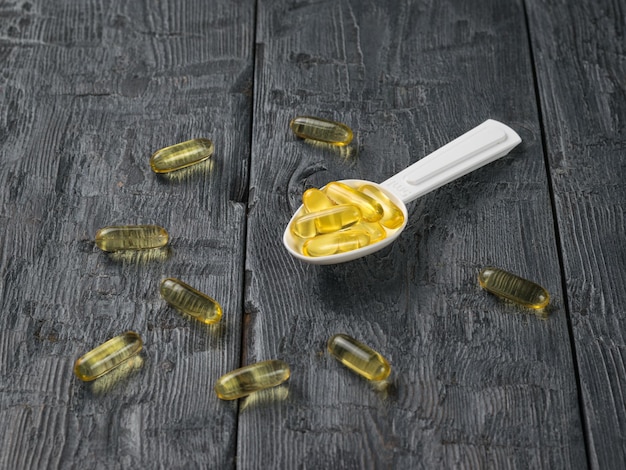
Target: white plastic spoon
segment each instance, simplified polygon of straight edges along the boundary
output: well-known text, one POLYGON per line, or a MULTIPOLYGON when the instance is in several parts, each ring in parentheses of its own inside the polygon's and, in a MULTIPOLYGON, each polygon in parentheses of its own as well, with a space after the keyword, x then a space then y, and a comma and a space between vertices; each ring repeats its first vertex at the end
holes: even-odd
POLYGON ((394 204, 400 208, 404 216, 404 223, 396 229, 385 229, 388 235, 380 241, 358 249, 326 256, 314 257, 306 256, 301 252, 302 240, 293 236, 290 228, 295 219, 304 214, 303 205, 299 208, 291 219, 283 235, 283 243, 291 255, 308 263, 324 265, 341 263, 353 260, 378 251, 393 242, 407 225, 408 215, 405 204, 503 156, 521 142, 519 135, 509 127, 495 120, 487 120, 481 124, 383 182, 378 184, 363 180, 348 179, 340 181, 352 187, 357 188, 364 184, 372 184, 384 192, 394 204))

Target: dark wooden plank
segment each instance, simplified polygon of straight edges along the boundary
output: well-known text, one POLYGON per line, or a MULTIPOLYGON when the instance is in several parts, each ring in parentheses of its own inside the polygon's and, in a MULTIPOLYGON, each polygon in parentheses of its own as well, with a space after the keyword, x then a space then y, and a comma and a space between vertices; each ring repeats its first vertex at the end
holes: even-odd
POLYGON ((277 357, 290 363, 294 374, 282 392, 243 403, 239 427, 238 460, 244 468, 584 468, 586 460, 537 111, 523 5, 517 1, 423 1, 259 2, 250 201, 248 222, 245 359, 249 362, 277 357), (407 231, 392 247, 362 260, 335 266, 312 266, 290 258, 281 245, 281 234, 304 189, 338 179, 360 177, 381 181, 489 117, 506 122, 520 133, 524 143, 507 157, 411 204, 407 231), (499 265, 544 284, 553 295, 553 307, 546 321, 484 293, 477 285, 476 272, 487 263, 499 265), (324 351, 327 338, 338 332, 350 333, 387 356, 394 369, 392 382, 380 391, 342 367, 324 351), (288 121, 297 114, 311 114, 342 121, 353 127, 357 136, 350 152, 339 152, 297 140, 288 130, 288 121))
POLYGON ((235 464, 237 404, 219 402, 211 392, 215 378, 239 364, 247 181, 250 134, 254 2, 250 1, 164 1, 91 1, 38 0, 0 4, 1 107, 0 118, 0 253, 0 468, 224 468, 235 464), (89 387, 72 376, 74 359, 105 340, 126 330, 135 330, 145 339, 143 366, 115 384, 102 380, 89 387), (92 239, 98 227, 121 223, 159 223, 171 231, 171 249, 165 252, 124 257, 109 256, 95 248, 92 239), (204 327, 168 308, 158 296, 159 281, 166 276, 178 276, 218 299, 224 308, 224 319, 219 327, 204 327), (155 176, 147 161, 156 149, 195 137, 212 138, 216 149, 212 162, 171 178, 155 176))
POLYGON ((571 319, 580 378, 590 462, 593 468, 622 468, 626 459, 626 299, 623 286, 626 282, 626 261, 624 207, 626 199, 626 126, 626 41, 626 2, 609 0, 569 2, 533 1, 528 2, 533 47, 536 63, 547 151, 554 191, 558 228, 561 241, 569 312, 571 319))

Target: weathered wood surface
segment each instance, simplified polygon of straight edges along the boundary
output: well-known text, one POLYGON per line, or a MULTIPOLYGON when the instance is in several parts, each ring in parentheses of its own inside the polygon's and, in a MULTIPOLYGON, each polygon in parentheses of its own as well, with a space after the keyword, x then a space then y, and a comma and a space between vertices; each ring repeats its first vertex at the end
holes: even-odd
POLYGON ((0 202, 1 240, 0 271, 0 467, 10 469, 33 468, 183 468, 234 465, 237 427, 236 403, 220 403, 210 393, 215 378, 240 364, 241 314, 253 61, 254 3, 222 0, 207 8, 204 2, 48 1, 2 3, 0 7, 2 74, 0 202), (145 341, 142 367, 113 387, 105 378, 89 386, 79 382, 71 373, 74 360, 101 342, 126 330, 136 330, 145 341), (98 227, 123 223, 157 223, 169 229, 172 249, 161 253, 120 258, 103 253, 91 242, 98 227), (169 309, 159 297, 159 281, 166 276, 179 277, 220 300, 224 308, 224 322, 217 328, 203 327, 169 309), (216 151, 212 162, 173 178, 155 176, 147 163, 152 151, 196 136, 214 139, 216 151))
POLYGON ((623 242, 625 81, 623 1, 546 2, 542 0, 290 1, 104 1, 40 0, 0 4, 0 468, 586 468, 620 468, 625 456, 623 242), (337 266, 311 266, 290 258, 281 245, 281 234, 304 189, 336 179, 358 177, 381 181, 488 118, 500 119, 518 131, 524 142, 505 158, 411 203, 408 229, 394 245, 365 259, 337 266), (73 360, 105 339, 130 329, 143 335, 146 351, 126 374, 83 385, 72 375, 73 360), (545 285, 554 297, 547 320, 485 294, 477 285, 476 272, 487 263, 502 266, 545 285), (277 357, 291 363, 292 377, 285 386, 237 402, 220 402, 211 389, 220 374, 246 363, 277 357), (97 227, 120 223, 159 223, 171 231, 171 248, 155 255, 107 256, 92 245, 97 227), (337 332, 349 333, 383 353, 392 363, 393 375, 386 387, 375 387, 341 366, 324 351, 327 339, 337 332), (226 313, 219 327, 204 327, 174 312, 158 298, 158 284, 166 276, 178 276, 220 300, 226 313), (153 175, 147 161, 153 150, 193 137, 213 138, 217 150, 211 162, 171 178, 153 175), (355 144, 341 152, 295 139, 287 125, 296 114, 312 114, 343 121, 355 129, 355 144))
POLYGON ((243 468, 374 468, 585 467, 585 452, 544 160, 524 11, 519 1, 332 2, 259 2, 251 178, 248 225, 245 358, 249 362, 278 356, 294 367, 287 398, 267 406, 246 408, 239 417, 238 459, 243 468), (491 116, 517 128, 524 143, 505 158, 411 204, 407 231, 391 248, 361 260, 338 266, 310 266, 290 258, 281 245, 281 234, 304 189, 338 179, 355 177, 383 180, 491 116), (483 293, 475 277, 484 264, 499 265, 544 284, 554 295, 552 314, 546 322, 483 293), (393 364, 394 375, 386 390, 377 391, 326 354, 325 341, 339 331, 350 334, 383 353, 393 364), (300 141, 288 132, 288 120, 298 114, 318 115, 348 123, 357 133, 352 155, 344 155, 300 141))
POLYGON ((562 254, 566 291, 578 367, 589 460, 593 468, 624 468, 626 461, 626 271, 625 217, 626 183, 626 1, 587 1, 574 2, 529 1, 529 14, 541 101, 548 159, 554 194, 554 203, 562 254))

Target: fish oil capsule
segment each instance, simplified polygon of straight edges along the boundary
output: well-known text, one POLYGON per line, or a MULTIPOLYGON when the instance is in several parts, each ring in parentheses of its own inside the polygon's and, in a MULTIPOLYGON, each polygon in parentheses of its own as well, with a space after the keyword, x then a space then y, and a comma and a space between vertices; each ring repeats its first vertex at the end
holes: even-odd
POLYGON ((261 390, 277 386, 286 381, 290 376, 290 369, 288 364, 281 360, 269 360, 249 365, 232 371, 219 378, 215 384, 214 389, 218 397, 223 400, 234 400, 248 395, 261 390))
POLYGON ((74 373, 80 380, 87 381, 92 381, 115 368, 140 352, 143 346, 141 338, 136 332, 129 331, 109 340, 85 354, 77 360, 74 366, 74 373))
POLYGON ((168 278, 161 281, 160 292, 163 299, 170 305, 181 312, 185 313, 206 324, 213 324, 219 322, 222 316, 222 309, 220 305, 216 300, 186 284, 180 280, 173 278, 168 278))
POLYGON ((375 186, 367 184, 369 185, 364 185, 358 188, 358 190, 374 199, 376 201, 383 207, 383 215, 380 221, 381 224, 386 227, 391 229, 395 229, 401 226, 404 222, 404 213, 389 199, 385 193, 375 186))
POLYGON ((124 226, 111 226, 102 228, 97 231, 95 238, 96 245, 102 250, 108 252, 112 252, 126 250, 137 250, 159 248, 167 245, 169 238, 167 231, 163 228, 156 225, 126 225, 124 226))
POLYGON ((163 148, 155 152, 150 159, 150 166, 155 173, 167 173, 181 169, 201 162, 211 157, 214 151, 214 146, 212 140, 201 138, 187 141, 163 148))
POLYGON ((333 203, 324 192, 316 188, 310 188, 303 193, 302 200, 304 206, 307 212, 318 212, 329 208, 333 206, 333 203))
POLYGON ((354 250, 366 246, 370 244, 370 236, 365 230, 347 229, 331 233, 319 235, 309 239, 303 244, 302 253, 306 256, 314 257, 327 256, 335 254, 354 250))
POLYGON ((338 360, 353 371, 369 380, 378 381, 386 379, 391 372, 391 368, 387 360, 377 352, 353 338, 344 334, 337 334, 330 338, 327 345, 328 351, 338 360))
POLYGON ((353 140, 353 131, 347 126, 341 123, 320 118, 308 116, 300 116, 291 120, 290 127, 297 136, 304 139, 310 139, 338 146, 346 146, 353 140))
POLYGON ((481 287, 491 293, 519 304, 523 306, 535 309, 541 309, 545 307, 549 304, 549 294, 546 289, 535 283, 498 268, 492 267, 486 267, 479 272, 478 279, 481 287))
POLYGON ((362 230, 368 233, 370 237, 369 244, 373 244, 382 240, 387 237, 386 231, 380 223, 376 222, 371 223, 367 222, 361 222, 351 227, 354 229, 362 230))
POLYGON ((306 214, 295 220, 291 227, 293 235, 303 238, 310 238, 318 234, 334 232, 349 227, 358 222, 361 218, 361 211, 354 205, 343 204, 341 205, 335 205, 321 211, 306 214))
POLYGON ((379 203, 369 196, 341 182, 329 182, 323 189, 328 198, 337 204, 352 204, 357 206, 361 211, 363 219, 368 222, 378 222, 383 216, 383 207, 379 203))

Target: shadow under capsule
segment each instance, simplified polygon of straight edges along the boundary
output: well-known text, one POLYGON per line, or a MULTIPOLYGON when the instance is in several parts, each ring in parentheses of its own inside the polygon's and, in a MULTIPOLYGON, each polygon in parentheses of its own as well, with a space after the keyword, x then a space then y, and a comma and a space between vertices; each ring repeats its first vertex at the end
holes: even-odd
POLYGON ((383 380, 377 381, 372 381, 370 385, 373 390, 384 400, 388 399, 396 395, 397 389, 395 382, 393 379, 393 370, 389 377, 383 380))
POLYGON ((251 394, 243 398, 240 407, 240 411, 242 412, 247 409, 252 409, 256 407, 265 406, 278 402, 286 400, 289 395, 289 388, 287 384, 283 384, 275 387, 258 391, 251 394))
POLYGON ((208 324, 201 321, 188 314, 168 306, 171 309, 172 315, 177 315, 187 322, 190 329, 202 332, 207 340, 211 349, 217 349, 223 347, 224 338, 227 338, 232 327, 228 319, 221 318, 218 322, 212 324, 208 324))
POLYGON ((302 139, 305 143, 314 147, 331 151, 336 154, 342 159, 349 160, 354 158, 358 155, 358 151, 355 145, 351 144, 344 146, 340 146, 332 144, 311 139, 302 139))
POLYGON ((545 307, 540 309, 526 308, 516 305, 520 312, 529 313, 533 315, 541 320, 545 321, 549 319, 550 315, 554 310, 553 306, 549 304, 545 307))
POLYGON ((214 170, 215 162, 211 156, 208 159, 192 165, 173 171, 166 173, 157 173, 157 176, 161 181, 166 182, 179 183, 183 181, 199 177, 201 175, 209 174, 214 170))
POLYGON ((541 320, 545 321, 549 319, 550 316, 557 308, 551 303, 544 307, 538 309, 521 305, 511 300, 503 298, 498 298, 494 299, 495 303, 504 305, 506 310, 504 313, 508 314, 525 315, 531 315, 536 317, 541 320))
POLYGON ((122 262, 132 264, 145 264, 151 262, 163 262, 170 258, 172 254, 172 249, 170 245, 162 247, 140 250, 124 250, 107 253, 110 259, 116 262, 122 262))
POLYGON ((229 330, 230 325, 228 320, 226 320, 222 317, 218 322, 211 324, 207 324, 199 321, 190 315, 185 313, 179 312, 180 315, 187 318, 189 322, 193 322, 195 327, 203 331, 207 334, 219 339, 226 336, 229 330))
POLYGON ((125 361, 117 367, 106 374, 96 379, 89 384, 90 391, 95 395, 99 395, 104 394, 110 391, 120 384, 137 374, 145 362, 141 352, 125 361))

